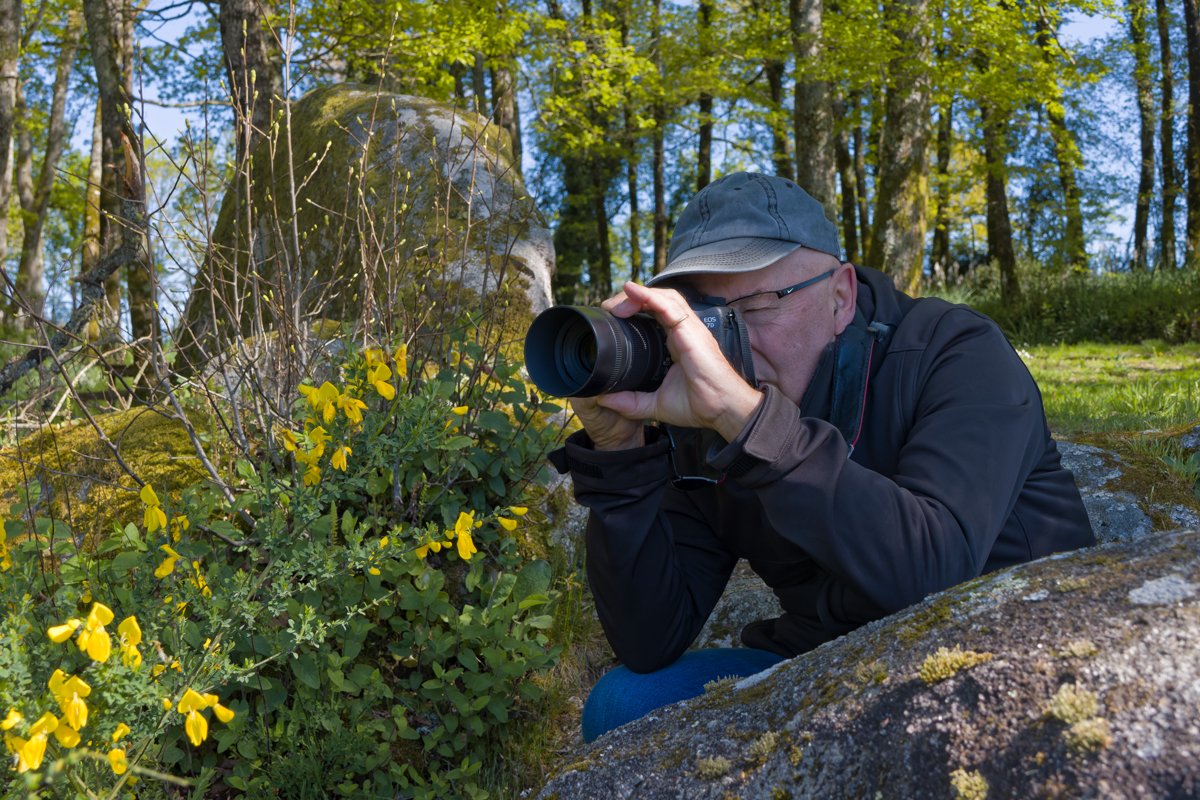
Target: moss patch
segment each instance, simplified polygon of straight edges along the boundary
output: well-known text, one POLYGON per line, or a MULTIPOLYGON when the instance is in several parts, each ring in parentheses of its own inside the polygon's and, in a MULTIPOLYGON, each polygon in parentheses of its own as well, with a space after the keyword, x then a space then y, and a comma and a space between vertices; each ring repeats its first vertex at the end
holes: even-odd
MULTIPOLYGON (((108 534, 115 525, 141 521, 143 507, 138 497, 139 485, 128 475, 88 422, 81 420, 61 426, 50 427, 0 452, 0 499, 7 503, 15 502, 22 487, 36 484, 41 494, 33 509, 33 515, 65 519, 80 544, 108 534)), ((170 513, 171 502, 180 490, 208 477, 197 457, 181 422, 141 408, 97 417, 99 427, 137 477, 151 484, 170 513)), ((193 424, 200 426, 201 420, 193 418, 193 424)))
POLYGON ((1064 732, 1063 737, 1069 749, 1077 755, 1081 755, 1095 752, 1107 747, 1111 744, 1112 740, 1108 720, 1098 717, 1094 717, 1074 723, 1064 732))
POLYGON ((1052 698, 1045 712, 1045 716, 1061 721, 1068 724, 1072 724, 1095 716, 1099 707, 1099 702, 1095 694, 1074 684, 1063 684, 1052 698))
POLYGON ((928 686, 948 679, 963 670, 968 669, 991 660, 994 656, 990 653, 981 653, 970 650, 964 650, 956 645, 953 649, 942 647, 925 659, 918 672, 918 676, 928 686))
POLYGON ((970 771, 960 768, 953 771, 950 775, 951 787, 957 800, 985 800, 988 794, 989 786, 982 774, 977 771, 970 771))
POLYGON ((709 758, 701 758, 697 760, 696 767, 696 773, 698 777, 704 780, 717 780, 727 775, 733 766, 729 759, 720 756, 709 758))

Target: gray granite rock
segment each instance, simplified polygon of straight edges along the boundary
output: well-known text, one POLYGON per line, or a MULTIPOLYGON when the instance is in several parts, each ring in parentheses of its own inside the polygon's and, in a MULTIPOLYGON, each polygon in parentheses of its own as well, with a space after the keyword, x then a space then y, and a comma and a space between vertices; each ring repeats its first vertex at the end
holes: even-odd
POLYGON ((1180 442, 1184 449, 1190 452, 1200 452, 1200 426, 1199 424, 1181 437, 1180 442))
POLYGON ((1018 797, 1192 797, 1200 790, 1200 531, 1115 542, 1014 567, 953 588, 740 683, 724 683, 700 697, 667 708, 606 735, 577 752, 537 795, 541 799, 680 798, 873 798, 1018 797))

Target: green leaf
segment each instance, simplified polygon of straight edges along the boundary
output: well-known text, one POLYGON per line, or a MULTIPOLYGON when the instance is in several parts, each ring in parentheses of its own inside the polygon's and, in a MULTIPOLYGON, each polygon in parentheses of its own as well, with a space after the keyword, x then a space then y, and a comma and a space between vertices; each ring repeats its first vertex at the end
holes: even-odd
POLYGON ((321 682, 316 659, 312 653, 305 653, 291 660, 292 671, 299 681, 313 689, 319 689, 321 682))
POLYGON ((143 562, 144 556, 142 553, 135 551, 126 551, 117 554, 112 560, 110 567, 115 576, 122 576, 126 575, 143 562))
POLYGON ((466 448, 475 444, 475 440, 470 437, 461 435, 457 435, 447 439, 443 446, 446 449, 454 450, 466 448))
POLYGON ((517 573, 516 584, 511 595, 519 600, 523 600, 532 595, 545 595, 550 585, 552 578, 551 567, 547 561, 539 559, 529 562, 517 573))

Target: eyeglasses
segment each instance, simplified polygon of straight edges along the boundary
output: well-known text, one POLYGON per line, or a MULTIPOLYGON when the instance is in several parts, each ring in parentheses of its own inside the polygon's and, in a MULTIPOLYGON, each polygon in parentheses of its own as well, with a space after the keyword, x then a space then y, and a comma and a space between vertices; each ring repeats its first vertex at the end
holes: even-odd
POLYGON ((726 305, 732 307, 736 304, 749 299, 763 295, 773 295, 780 299, 807 287, 821 282, 829 278, 834 274, 836 270, 832 268, 825 272, 816 276, 780 290, 761 291, 742 296, 726 302, 726 305))
POLYGON ((689 492, 721 485, 725 479, 725 474, 718 479, 697 475, 685 476, 680 474, 675 458, 676 445, 669 427, 665 426, 659 426, 667 438, 669 448, 668 452, 671 471, 671 483, 674 488, 689 492))

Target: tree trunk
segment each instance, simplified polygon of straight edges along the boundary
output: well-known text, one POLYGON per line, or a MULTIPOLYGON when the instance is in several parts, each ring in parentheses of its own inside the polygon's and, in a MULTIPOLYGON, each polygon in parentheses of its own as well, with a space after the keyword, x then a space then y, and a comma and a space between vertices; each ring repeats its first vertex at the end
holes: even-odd
POLYGON ((595 236, 598 247, 598 263, 592 264, 589 273, 594 289, 598 289, 603 299, 612 295, 612 272, 611 249, 609 238, 609 223, 606 204, 608 183, 603 165, 593 158, 592 163, 592 187, 591 201, 593 217, 596 228, 595 236))
POLYGON ((764 62, 764 70, 768 85, 771 105, 769 110, 772 133, 772 163, 776 175, 794 181, 791 145, 788 133, 788 126, 784 123, 785 115, 783 109, 783 79, 786 67, 784 62, 767 58, 764 62))
POLYGON ((630 270, 630 281, 642 282, 642 255, 640 247, 640 217, 638 193, 639 189, 638 170, 638 152, 633 127, 626 111, 626 133, 629 144, 626 160, 629 201, 630 270))
POLYGON ((276 106, 283 98, 282 59, 277 39, 267 22, 274 6, 273 0, 220 0, 218 18, 227 81, 234 108, 237 165, 242 165, 249 152, 261 137, 268 135, 276 106))
POLYGON ((475 112, 481 115, 487 115, 489 102, 486 84, 486 74, 485 57, 481 52, 475 52, 471 73, 472 79, 473 105, 475 112))
POLYGON ((517 93, 515 62, 510 62, 494 68, 491 72, 493 117, 498 126, 508 131, 511 141, 513 156, 512 162, 518 175, 521 175, 522 144, 517 93))
POLYGON ((823 0, 789 0, 789 21, 796 68, 794 114, 793 118, 796 159, 796 181, 825 207, 826 214, 831 220, 837 218, 833 111, 831 91, 828 82, 810 74, 815 67, 823 62, 822 36, 823 0))
MULTIPOLYGON (((1063 197, 1064 232, 1060 247, 1062 264, 1073 272, 1086 273, 1088 266, 1082 209, 1082 199, 1077 176, 1083 165, 1082 156, 1075 136, 1066 123, 1063 93, 1058 83, 1052 81, 1049 95, 1044 102, 1059 173, 1059 182, 1063 197)), ((1044 16, 1039 16, 1035 23, 1037 40, 1044 61, 1051 70, 1057 69, 1057 59, 1052 50, 1058 48, 1057 40, 1044 16)))
POLYGON ((1200 0, 1183 0, 1184 4, 1189 87, 1188 91, 1187 144, 1185 152, 1185 166, 1187 178, 1186 257, 1188 265, 1194 269, 1200 269, 1200 0))
MULTIPOLYGON (((652 140, 653 226, 653 274, 660 274, 667 264, 668 246, 667 232, 668 224, 665 196, 665 152, 664 139, 667 114, 664 100, 660 96, 653 105, 654 126, 652 140)), ((654 0, 652 20, 652 59, 658 73, 662 77, 663 71, 661 52, 661 0, 654 0)))
MULTIPOLYGON (((697 156, 697 192, 711 183, 712 174, 713 95, 702 88, 699 98, 699 132, 697 156)), ((708 57, 711 40, 713 7, 712 0, 699 0, 698 9, 700 39, 702 51, 700 55, 702 59, 708 57)))
POLYGON ((78 46, 82 21, 78 11, 69 12, 57 62, 50 116, 47 125, 45 153, 36 181, 32 181, 30 202, 26 207, 23 203, 23 240, 17 278, 18 291, 24 299, 28 315, 41 316, 45 294, 43 290, 44 260, 44 232, 51 192, 57 175, 57 165, 64 148, 68 126, 65 122, 65 112, 71 75, 78 46))
POLYGON ((896 56, 890 61, 876 189, 876 204, 869 255, 872 263, 892 275, 898 287, 911 294, 918 292, 922 273, 928 192, 926 151, 929 137, 929 113, 931 98, 931 80, 929 72, 931 49, 928 0, 888 0, 885 16, 897 44, 896 56))
POLYGON ((869 215, 869 202, 867 182, 866 159, 861 114, 860 96, 858 92, 852 92, 849 97, 849 101, 857 117, 852 133, 852 140, 855 176, 855 184, 858 207, 858 226, 863 255, 866 259, 866 252, 871 236, 871 221, 869 215))
POLYGON ((1175 216, 1176 198, 1179 188, 1175 169, 1173 131, 1173 92, 1172 59, 1169 29, 1170 16, 1164 0, 1156 0, 1156 12, 1160 49, 1161 89, 1160 147, 1162 162, 1162 211, 1160 237, 1161 261, 1163 268, 1169 271, 1176 268, 1175 216))
POLYGON ((101 258, 118 250, 125 242, 134 241, 133 258, 126 268, 132 335, 136 338, 157 337, 152 270, 146 246, 145 193, 142 168, 144 162, 140 138, 132 125, 131 66, 131 12, 127 0, 85 0, 83 7, 102 113, 103 166, 101 184, 101 258))
POLYGON ((1147 239, 1151 197, 1154 187, 1154 168, 1155 164, 1154 141, 1154 106, 1149 44, 1146 33, 1147 4, 1145 0, 1129 0, 1127 4, 1130 36, 1134 58, 1134 80, 1139 119, 1140 159, 1139 181, 1136 199, 1134 225, 1134 244, 1132 267, 1136 270, 1146 270, 1148 266, 1147 239))
POLYGON ((992 107, 986 102, 981 102, 980 111, 984 140, 984 153, 987 172, 985 193, 986 199, 986 222, 989 257, 998 263, 1001 282, 1001 299, 1003 304, 1010 305, 1020 297, 1020 289, 1016 274, 1016 267, 1012 228, 1008 207, 1006 186, 1007 180, 1007 115, 992 107))
MULTIPOLYGON (((88 174, 80 275, 88 274, 98 263, 101 256, 101 186, 103 178, 103 135, 101 103, 97 100, 95 106, 88 174)), ((97 314, 97 319, 103 330, 115 329, 120 308, 121 288, 120 273, 114 273, 105 282, 106 304, 97 314)))
MULTIPOLYGON (((4 269, 7 258, 8 214, 12 182, 13 157, 12 146, 16 117, 15 113, 22 16, 22 0, 0 0, 0 211, 0 266, 0 270, 4 269)), ((6 280, 0 288, 6 295, 9 291, 6 280)))
POLYGON ((859 261, 858 228, 856 221, 857 208, 854 165, 850 147, 850 121, 847 114, 846 101, 839 96, 834 102, 834 111, 836 119, 835 154, 841 194, 841 204, 840 217, 844 255, 846 261, 855 262, 859 261))
POLYGON ((930 261, 932 276, 947 285, 951 282, 949 277, 956 274, 951 265, 949 204, 950 200, 950 164, 953 136, 952 118, 953 112, 953 97, 948 97, 943 103, 938 117, 936 148, 936 162, 934 175, 936 204, 930 261))

